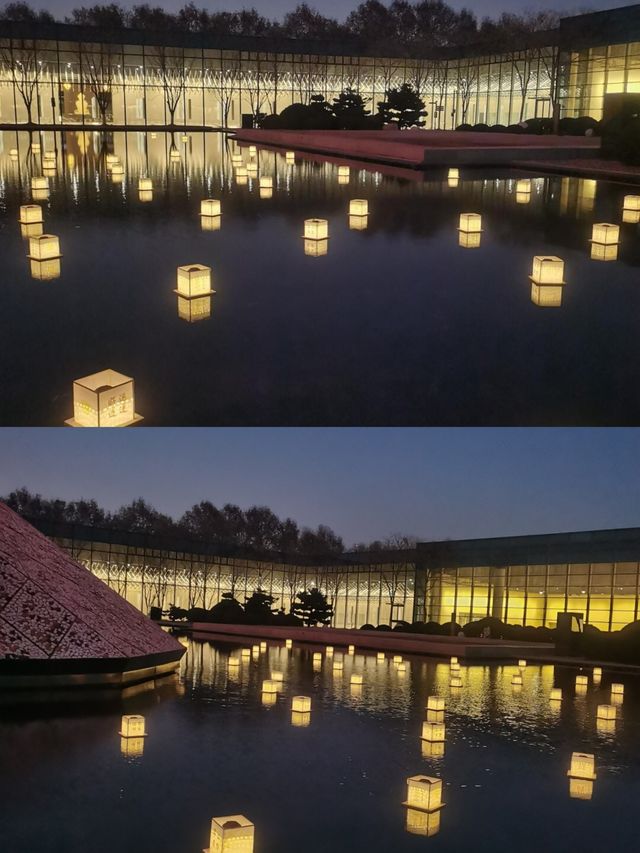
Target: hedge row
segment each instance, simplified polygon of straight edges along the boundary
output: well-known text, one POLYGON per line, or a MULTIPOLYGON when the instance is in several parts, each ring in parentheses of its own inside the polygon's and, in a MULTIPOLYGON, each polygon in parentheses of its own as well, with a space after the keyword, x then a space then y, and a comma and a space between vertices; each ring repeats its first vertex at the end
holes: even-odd
MULTIPOLYGON (((491 126, 481 123, 475 125, 465 124, 459 125, 455 130, 462 131, 508 133, 521 133, 540 135, 553 134, 553 120, 549 118, 531 118, 520 123, 507 126, 500 124, 491 126)), ((601 123, 588 116, 574 118, 564 117, 558 122, 558 130, 560 135, 584 136, 589 135, 600 135, 601 123)))

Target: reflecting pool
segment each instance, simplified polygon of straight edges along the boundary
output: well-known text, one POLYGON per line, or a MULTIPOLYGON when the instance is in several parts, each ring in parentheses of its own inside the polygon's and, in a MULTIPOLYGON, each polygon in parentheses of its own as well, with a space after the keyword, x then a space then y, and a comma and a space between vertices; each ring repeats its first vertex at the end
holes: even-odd
POLYGON ((1 425, 56 425, 104 421, 86 400, 74 403, 74 382, 110 370, 135 383, 135 396, 121 412, 117 396, 107 395, 103 404, 128 424, 140 416, 146 425, 640 424, 640 285, 640 211, 624 209, 624 196, 639 193, 631 186, 576 178, 461 168, 459 178, 443 169, 424 174, 391 168, 316 160, 300 153, 260 150, 254 155, 221 134, 115 133, 107 137, 82 133, 0 133, 0 310, 3 320, 0 342, 1 425), (178 268, 199 265, 211 269, 209 284, 201 293, 178 281, 178 268), (557 278, 531 281, 535 257, 557 256, 565 263, 557 278), (306 220, 326 220, 328 238, 307 230, 306 220), (589 241, 604 233, 619 235, 619 245, 589 241), (602 222, 619 226, 619 232, 596 228, 602 222))
POLYGON ((241 814, 255 825, 255 853, 324 853, 328 851, 485 851, 596 850, 637 851, 638 832, 635 808, 640 796, 640 681, 604 671, 598 685, 589 671, 586 689, 575 691, 575 670, 529 664, 522 672, 522 687, 511 685, 517 666, 460 666, 461 689, 450 688, 449 663, 409 659, 404 672, 389 659, 377 661, 375 652, 342 657, 344 650, 337 647, 331 660, 322 649, 269 646, 266 652, 242 656, 240 648, 190 642, 178 678, 157 686, 131 688, 121 700, 45 703, 29 708, 3 703, 0 719, 0 828, 6 853, 114 853, 198 853, 208 845, 212 817, 241 814), (430 813, 405 808, 408 778, 425 775, 442 781, 443 809, 430 813), (420 740, 430 694, 444 698, 445 745, 420 740), (596 707, 609 703, 612 680, 625 685, 613 726, 600 724, 596 707), (595 781, 567 777, 573 752, 595 756, 595 781), (122 737, 124 715, 144 715, 145 737, 122 737), (312 710, 291 712, 293 696, 308 696, 312 710), (561 703, 548 701, 553 687, 564 691, 561 703), (263 681, 276 680, 276 692, 263 693, 263 681), (314 665, 313 651, 322 651, 322 660, 314 665), (353 675, 362 675, 362 685, 351 684, 353 675))

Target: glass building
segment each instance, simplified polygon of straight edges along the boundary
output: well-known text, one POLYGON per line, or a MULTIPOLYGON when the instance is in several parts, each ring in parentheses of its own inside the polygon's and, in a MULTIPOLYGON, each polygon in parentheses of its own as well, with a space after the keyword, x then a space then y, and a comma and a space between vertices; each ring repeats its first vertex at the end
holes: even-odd
POLYGON ((34 524, 130 602, 147 613, 152 606, 213 607, 224 593, 231 593, 241 602, 259 587, 277 598, 274 606, 289 611, 297 592, 317 585, 335 607, 334 627, 389 624, 399 620, 467 623, 490 616, 512 624, 555 627, 558 612, 582 613, 585 622, 603 630, 618 630, 638 618, 640 591, 640 528, 504 538, 420 543, 413 549, 372 554, 367 552, 346 554, 338 561, 323 564, 313 560, 257 559, 225 555, 204 543, 70 525, 34 524))
POLYGON ((558 29, 533 34, 524 42, 500 48, 484 46, 434 50, 428 57, 376 56, 353 43, 134 31, 109 32, 65 24, 42 25, 0 21, 0 125, 149 127, 173 125, 208 128, 233 128, 259 114, 279 112, 288 105, 319 93, 331 99, 346 87, 356 88, 374 107, 387 88, 410 81, 426 103, 428 128, 450 129, 462 123, 510 124, 533 117, 590 115, 599 120, 606 110, 606 97, 640 92, 640 5, 563 19, 558 29))

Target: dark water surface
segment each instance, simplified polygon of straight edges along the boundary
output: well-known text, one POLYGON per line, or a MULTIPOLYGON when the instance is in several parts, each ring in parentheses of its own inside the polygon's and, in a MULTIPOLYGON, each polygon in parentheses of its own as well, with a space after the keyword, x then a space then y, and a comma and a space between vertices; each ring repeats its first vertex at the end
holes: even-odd
POLYGON ((515 667, 489 666, 462 667, 463 688, 453 697, 448 684, 448 664, 411 660, 404 678, 389 661, 380 665, 372 654, 345 660, 343 673, 335 676, 325 659, 321 672, 314 672, 310 650, 271 647, 258 661, 243 663, 236 676, 227 676, 227 648, 191 642, 178 680, 153 690, 132 689, 122 701, 45 704, 31 710, 2 704, 0 720, 0 829, 3 853, 197 853, 207 845, 211 817, 242 813, 256 825, 255 853, 323 853, 327 851, 486 851, 637 850, 640 837, 636 812, 640 794, 640 684, 637 679, 614 677, 625 684, 626 696, 614 734, 596 731, 596 705, 608 702, 610 675, 605 671, 600 687, 589 686, 586 697, 575 696, 573 670, 528 665, 521 693, 514 693, 510 680, 515 667), (437 834, 425 838, 406 831, 406 778, 423 773, 443 779, 445 804, 437 834), (446 698, 446 747, 442 759, 423 757, 420 736, 427 695, 434 692, 446 698), (567 772, 573 750, 595 754, 597 776, 590 801, 570 798, 567 772), (123 756, 119 734, 121 713, 144 713, 148 734, 139 757, 123 756), (289 708, 292 695, 309 694, 313 707, 309 727, 293 727, 289 708), (284 672, 283 690, 273 708, 262 705, 261 684, 273 668, 284 672), (566 692, 561 710, 553 710, 547 698, 554 683, 566 692), (353 695, 348 682, 353 671, 365 675, 361 695, 353 695))
MULTIPOLYGON (((298 157, 296 166, 287 166, 283 152, 259 152, 259 174, 275 179, 272 199, 260 198, 256 178, 238 187, 230 160, 231 147, 219 133, 173 138, 181 161, 169 163, 170 139, 161 134, 115 134, 105 148, 93 133, 57 136, 57 169, 45 207, 45 232, 59 236, 63 255, 59 279, 34 281, 17 220, 19 204, 30 201, 29 178, 41 172, 41 155, 29 153, 27 134, 3 133, 0 157, 0 376, 2 425, 59 425, 72 415, 72 380, 110 367, 136 379, 136 408, 150 425, 640 424, 640 235, 637 224, 622 224, 618 261, 592 261, 589 241, 593 222, 621 223, 622 199, 634 187, 557 176, 533 177, 530 203, 517 204, 515 174, 463 169, 459 186, 449 186, 444 170, 421 174, 352 169, 348 184, 339 184, 337 166, 298 157), (177 315, 176 267, 198 262, 212 266, 215 290, 209 318, 191 324, 177 315), (533 255, 558 254, 566 263, 561 306, 542 308, 532 302, 530 278, 533 255), (325 257, 305 256, 302 235, 305 218, 328 218, 331 237, 325 257), (462 212, 482 213, 484 232, 478 249, 459 247, 458 220, 462 212), (203 232, 198 214, 203 196, 222 199, 221 230, 203 232), (366 230, 350 230, 347 213, 350 198, 369 200, 370 214, 366 230), (105 169, 104 155, 115 149, 127 172, 122 184, 114 184, 105 169), (141 174, 154 179, 153 201, 140 202, 136 185, 141 174)), ((54 134, 42 134, 42 150, 54 150, 54 134)))

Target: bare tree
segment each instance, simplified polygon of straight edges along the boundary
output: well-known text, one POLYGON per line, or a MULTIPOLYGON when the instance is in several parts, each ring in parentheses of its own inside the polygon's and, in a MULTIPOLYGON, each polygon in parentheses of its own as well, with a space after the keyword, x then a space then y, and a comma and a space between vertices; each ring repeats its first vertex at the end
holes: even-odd
POLYGON ((163 91, 166 109, 169 115, 169 125, 175 125, 175 117, 180 101, 184 98, 187 86, 190 81, 193 68, 193 59, 188 59, 181 49, 163 46, 155 47, 154 62, 155 71, 163 91))
POLYGON ((207 76, 208 82, 217 94, 218 99, 220 103, 220 110, 221 120, 223 127, 228 127, 230 115, 234 97, 239 90, 240 86, 240 70, 237 62, 229 60, 221 69, 209 70, 207 76))
POLYGON ((93 95, 100 114, 100 123, 105 125, 112 105, 112 91, 116 72, 114 60, 117 55, 111 45, 95 45, 93 46, 81 46, 81 67, 83 81, 93 95))
POLYGON ((21 97, 27 112, 27 123, 32 125, 34 120, 33 111, 34 106, 37 102, 38 90, 43 68, 43 62, 37 58, 36 42, 32 40, 21 39, 14 42, 10 41, 8 45, 0 48, 0 57, 14 87, 21 97))
POLYGON ((462 73, 459 70, 458 79, 458 90, 460 98, 461 110, 461 122, 465 123, 467 119, 467 115, 472 95, 476 88, 479 76, 479 70, 478 66, 469 64, 462 73))

